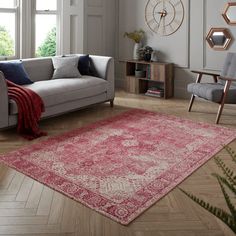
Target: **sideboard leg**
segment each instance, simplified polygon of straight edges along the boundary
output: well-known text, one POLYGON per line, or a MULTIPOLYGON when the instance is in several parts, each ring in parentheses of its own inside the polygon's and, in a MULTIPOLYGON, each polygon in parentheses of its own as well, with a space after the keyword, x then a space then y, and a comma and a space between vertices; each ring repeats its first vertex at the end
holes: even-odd
POLYGON ((114 99, 113 99, 111 100, 110 101, 110 107, 114 107, 114 99))

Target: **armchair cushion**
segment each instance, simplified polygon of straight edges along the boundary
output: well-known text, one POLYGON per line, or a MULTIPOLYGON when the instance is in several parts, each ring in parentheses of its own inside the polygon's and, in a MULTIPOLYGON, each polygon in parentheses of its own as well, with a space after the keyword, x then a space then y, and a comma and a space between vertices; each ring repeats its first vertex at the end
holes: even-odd
MULTIPOLYGON (((210 101, 218 103, 221 101, 222 94, 224 89, 224 85, 220 83, 190 83, 192 84, 188 84, 187 89, 188 92, 193 94, 201 98, 203 98, 210 101)), ((235 97, 236 91, 236 86, 231 86, 228 92, 227 98, 226 99, 226 103, 231 104, 236 104, 236 95, 235 97)))

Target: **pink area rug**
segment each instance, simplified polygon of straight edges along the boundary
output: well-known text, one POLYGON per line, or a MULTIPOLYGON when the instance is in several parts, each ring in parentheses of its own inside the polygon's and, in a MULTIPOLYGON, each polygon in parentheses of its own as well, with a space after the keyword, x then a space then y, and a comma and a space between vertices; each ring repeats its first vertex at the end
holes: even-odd
POLYGON ((222 145, 227 144, 236 138, 236 131, 211 124, 198 123, 188 120, 142 110, 131 110, 116 116, 78 129, 60 136, 51 138, 40 143, 0 156, 0 161, 5 164, 68 196, 122 224, 128 224, 166 194, 207 161, 215 154, 222 149, 222 145))

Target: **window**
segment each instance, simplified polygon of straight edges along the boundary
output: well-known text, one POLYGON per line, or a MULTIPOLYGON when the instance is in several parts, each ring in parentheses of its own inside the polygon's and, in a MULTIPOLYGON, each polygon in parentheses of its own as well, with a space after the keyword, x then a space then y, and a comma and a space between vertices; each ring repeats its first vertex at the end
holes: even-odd
POLYGON ((0 60, 18 58, 35 57, 54 56, 60 49, 57 42, 58 40, 59 20, 59 16, 62 0, 0 0, 0 60))
POLYGON ((35 56, 37 57, 54 56, 56 55, 57 47, 57 0, 36 0, 35 9, 35 56))
POLYGON ((16 57, 18 47, 16 42, 18 41, 17 39, 18 33, 17 35, 18 27, 18 9, 17 0, 0 0, 0 58, 2 57, 6 58, 11 57, 16 57))

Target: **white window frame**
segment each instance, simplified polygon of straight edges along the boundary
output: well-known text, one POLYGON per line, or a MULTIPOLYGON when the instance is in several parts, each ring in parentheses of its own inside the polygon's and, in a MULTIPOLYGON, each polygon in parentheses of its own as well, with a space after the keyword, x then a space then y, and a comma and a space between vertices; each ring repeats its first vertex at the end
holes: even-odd
POLYGON ((20 12, 19 7, 20 3, 19 1, 21 0, 15 0, 15 7, 11 8, 0 8, 0 13, 15 13, 15 55, 13 56, 0 56, 0 60, 6 60, 19 58, 20 52, 20 12))
POLYGON ((36 15, 55 15, 56 17, 56 54, 57 56, 60 52, 60 14, 61 4, 61 0, 57 0, 57 10, 51 10, 47 9, 43 10, 37 10, 36 7, 36 0, 32 0, 32 16, 34 24, 32 24, 32 56, 35 57, 36 47, 36 19, 36 15))

